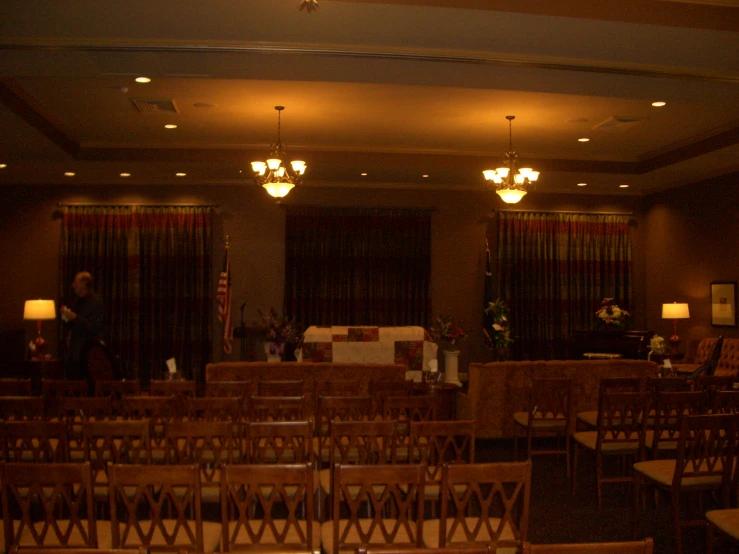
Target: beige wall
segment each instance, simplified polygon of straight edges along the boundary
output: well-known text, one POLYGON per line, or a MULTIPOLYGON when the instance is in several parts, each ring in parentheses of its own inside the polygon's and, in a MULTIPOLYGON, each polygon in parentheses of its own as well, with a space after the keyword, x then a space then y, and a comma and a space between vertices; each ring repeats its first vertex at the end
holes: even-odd
MULTIPOLYGON (((3 254, 3 269, 0 275, 0 293, 4 301, 0 313, 0 329, 26 328, 29 340, 34 332, 34 323, 22 321, 23 300, 40 297, 58 299, 58 257, 60 226, 57 202, 124 203, 219 203, 214 230, 214 288, 222 259, 222 237, 228 233, 231 239, 233 296, 233 307, 237 324, 241 304, 246 303, 244 312, 247 325, 257 318, 257 308, 282 307, 284 264, 284 211, 260 189, 252 185, 236 186, 180 186, 168 187, 127 186, 123 187, 3 187, 0 191, 0 250, 3 254)), ((470 361, 489 362, 489 354, 482 344, 481 331, 485 239, 495 208, 506 209, 495 194, 485 191, 377 190, 304 187, 291 193, 285 202, 329 206, 349 205, 435 208, 432 217, 432 291, 433 313, 447 313, 466 320, 474 335, 462 349, 460 368, 466 368, 470 361)), ((637 327, 644 328, 649 321, 646 305, 645 228, 641 198, 633 197, 537 194, 533 192, 522 201, 520 209, 633 212, 634 273, 634 305, 630 306, 637 327)), ((47 322, 44 327, 46 339, 54 339, 53 352, 56 346, 57 322, 47 322)), ((223 361, 217 334, 214 338, 214 361, 223 361)), ((653 256, 647 256, 651 268, 654 264, 653 256)), ((236 348, 231 359, 238 359, 236 348)))
POLYGON ((644 221, 649 232, 646 236, 646 276, 647 320, 651 329, 667 337, 672 334, 672 322, 661 318, 662 303, 674 302, 688 302, 691 318, 678 322, 678 333, 684 341, 681 350, 685 351, 685 341, 722 334, 728 337, 739 337, 737 328, 711 327, 710 286, 711 281, 739 281, 739 186, 738 173, 720 179, 667 191, 648 198, 644 221))

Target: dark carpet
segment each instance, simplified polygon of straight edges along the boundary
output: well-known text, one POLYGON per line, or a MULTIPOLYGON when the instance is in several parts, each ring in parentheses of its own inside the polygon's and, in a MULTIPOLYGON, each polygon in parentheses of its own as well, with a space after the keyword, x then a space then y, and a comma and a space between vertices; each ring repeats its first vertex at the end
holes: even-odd
MULTIPOLYGON (((595 466, 593 455, 582 454, 579 459, 577 486, 575 494, 571 494, 571 482, 567 477, 564 456, 538 455, 533 458, 532 486, 528 540, 533 543, 595 542, 631 540, 631 488, 626 485, 609 483, 603 484, 603 509, 597 510, 595 466)), ((660 495, 656 506, 649 488, 646 505, 639 515, 639 538, 653 537, 657 554, 670 554, 674 552, 673 532, 670 517, 670 502, 668 497, 660 495)), ((477 440, 474 458, 476 462, 513 461, 513 440, 491 440, 477 440)), ((684 553, 689 554, 703 554, 705 550, 705 534, 702 526, 683 528, 684 553)), ((519 448, 519 459, 526 453, 520 447, 525 446, 522 440, 519 448)), ((619 468, 605 467, 606 471, 617 472, 619 468)))

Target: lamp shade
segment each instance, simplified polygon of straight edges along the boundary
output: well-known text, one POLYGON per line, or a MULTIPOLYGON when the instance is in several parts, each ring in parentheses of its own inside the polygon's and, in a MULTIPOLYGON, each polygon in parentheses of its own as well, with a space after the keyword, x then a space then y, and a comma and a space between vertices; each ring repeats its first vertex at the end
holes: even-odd
POLYGON ((28 320, 52 320, 56 318, 55 300, 47 300, 39 299, 37 300, 27 300, 25 303, 23 319, 28 320))
POLYGON ((662 317, 664 319, 685 319, 690 317, 689 312, 689 308, 687 303, 669 303, 663 304, 662 317))

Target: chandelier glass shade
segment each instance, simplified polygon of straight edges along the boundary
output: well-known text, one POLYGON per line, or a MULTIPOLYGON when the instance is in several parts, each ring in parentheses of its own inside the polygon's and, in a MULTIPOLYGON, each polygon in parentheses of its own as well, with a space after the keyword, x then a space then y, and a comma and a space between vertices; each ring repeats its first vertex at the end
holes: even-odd
POLYGON ((539 172, 529 167, 518 168, 518 154, 512 149, 512 121, 516 116, 506 116, 509 122, 509 151, 505 153, 505 166, 494 169, 483 170, 483 172, 488 188, 495 191, 505 203, 514 204, 520 201, 527 193, 531 184, 537 180, 539 176, 539 172))
POLYGON ((301 184, 303 175, 306 169, 306 163, 300 160, 290 161, 289 166, 282 164, 287 156, 287 149, 280 137, 281 111, 285 109, 282 105, 274 107, 278 112, 278 124, 277 141, 271 145, 270 157, 266 161, 255 161, 251 163, 255 181, 258 185, 263 187, 270 195, 278 199, 285 197, 294 187, 301 184))

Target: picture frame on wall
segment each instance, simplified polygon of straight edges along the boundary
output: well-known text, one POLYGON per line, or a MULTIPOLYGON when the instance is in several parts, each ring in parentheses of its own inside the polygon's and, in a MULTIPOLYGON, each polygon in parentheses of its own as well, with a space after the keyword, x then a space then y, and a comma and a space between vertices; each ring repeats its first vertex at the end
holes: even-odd
POLYGON ((737 282, 723 281, 725 282, 711 282, 711 324, 715 327, 737 327, 737 282))

